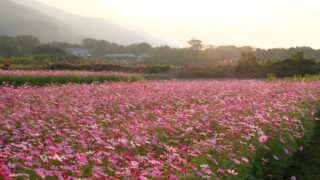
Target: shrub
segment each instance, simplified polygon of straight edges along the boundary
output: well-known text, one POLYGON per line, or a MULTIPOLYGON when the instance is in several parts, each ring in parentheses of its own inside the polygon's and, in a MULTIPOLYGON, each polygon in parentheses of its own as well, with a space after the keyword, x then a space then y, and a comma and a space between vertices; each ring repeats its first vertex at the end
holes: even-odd
POLYGON ((258 63, 258 59, 253 52, 246 52, 242 53, 239 60, 238 59, 237 70, 238 72, 245 75, 249 75, 258 72, 260 68, 260 64, 258 63))
POLYGON ((170 71, 171 70, 171 66, 166 65, 162 66, 158 65, 159 66, 148 66, 143 69, 143 72, 148 73, 156 73, 154 74, 161 73, 166 73, 170 71))
POLYGON ((45 44, 46 45, 42 45, 35 49, 34 52, 36 54, 50 54, 65 55, 68 53, 63 49, 62 48, 51 45, 45 44))
POLYGON ((268 73, 267 76, 267 80, 269 81, 273 81, 277 80, 277 78, 275 74, 273 73, 268 73))

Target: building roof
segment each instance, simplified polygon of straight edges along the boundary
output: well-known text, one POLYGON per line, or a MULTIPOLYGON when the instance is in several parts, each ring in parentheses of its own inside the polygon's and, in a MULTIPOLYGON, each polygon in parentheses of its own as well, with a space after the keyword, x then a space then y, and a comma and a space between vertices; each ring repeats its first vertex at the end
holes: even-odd
POLYGON ((137 56, 131 53, 120 53, 118 54, 107 54, 103 57, 112 58, 136 58, 137 56))
POLYGON ((92 50, 91 49, 77 48, 65 48, 66 51, 71 52, 79 52, 88 53, 92 53, 92 50))
POLYGON ((75 55, 80 56, 91 56, 93 52, 91 49, 77 48, 65 48, 64 50, 75 55))

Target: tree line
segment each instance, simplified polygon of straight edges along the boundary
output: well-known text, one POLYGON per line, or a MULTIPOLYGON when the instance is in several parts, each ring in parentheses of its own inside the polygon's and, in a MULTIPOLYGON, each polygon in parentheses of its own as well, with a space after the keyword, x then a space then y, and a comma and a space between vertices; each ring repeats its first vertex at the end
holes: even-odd
POLYGON ((67 54, 63 49, 72 47, 92 49, 94 57, 100 57, 108 53, 132 53, 137 55, 144 54, 151 54, 150 58, 148 59, 149 63, 164 64, 171 64, 176 65, 188 63, 212 63, 220 61, 237 60, 243 52, 254 52, 258 59, 282 60, 297 52, 303 51, 306 58, 320 59, 320 49, 316 50, 309 47, 275 48, 269 49, 254 48, 249 46, 237 47, 232 45, 226 46, 220 46, 204 45, 201 40, 193 38, 188 42, 189 46, 188 47, 180 48, 172 47, 164 45, 163 46, 153 47, 149 44, 144 42, 128 45, 126 46, 104 40, 100 40, 88 38, 83 39, 81 43, 77 44, 73 44, 62 42, 41 43, 38 38, 30 35, 24 35, 15 37, 4 36, 0 36, 0 56, 10 57, 11 56, 19 56, 37 54, 67 54))
POLYGON ((256 77, 261 76, 265 76, 272 73, 278 76, 290 76, 298 74, 314 74, 320 72, 319 64, 320 56, 320 50, 313 49, 309 47, 280 48, 266 49, 254 48, 249 46, 237 47, 232 45, 228 46, 219 46, 205 45, 201 40, 193 38, 189 41, 187 47, 181 48, 166 46, 153 47, 149 44, 144 42, 128 45, 121 45, 104 40, 100 40, 88 38, 84 39, 78 44, 73 44, 62 42, 41 43, 37 37, 26 35, 14 37, 4 36, 0 36, 0 64, 1 62, 1 56, 12 62, 25 65, 29 62, 38 63, 42 61, 48 61, 50 65, 54 59, 64 63, 93 62, 67 53, 64 49, 72 47, 91 49, 93 52, 93 57, 95 61, 108 53, 132 53, 136 55, 148 54, 147 58, 139 62, 140 64, 156 66, 160 65, 165 66, 175 66, 181 68, 181 74, 185 73, 189 75, 209 77, 212 76, 251 76, 256 77))

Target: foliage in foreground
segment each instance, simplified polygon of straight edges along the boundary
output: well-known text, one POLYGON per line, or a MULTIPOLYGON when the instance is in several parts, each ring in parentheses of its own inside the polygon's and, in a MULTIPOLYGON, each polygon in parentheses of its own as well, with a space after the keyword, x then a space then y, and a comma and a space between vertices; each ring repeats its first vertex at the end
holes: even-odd
POLYGON ((290 81, 301 82, 309 82, 320 81, 320 74, 316 75, 307 75, 309 74, 302 76, 296 76, 289 78, 285 78, 286 81, 290 81))
POLYGON ((311 116, 320 95, 320 83, 304 83, 278 82, 270 83, 255 81, 193 81, 191 82, 149 82, 100 84, 90 85, 69 84, 60 86, 33 87, 29 86, 17 87, 0 87, 0 146, 1 168, 11 177, 47 178, 62 179, 70 177, 85 178, 110 179, 130 177, 144 179, 149 178, 158 179, 162 178, 171 179, 181 178, 186 179, 212 178, 229 179, 265 179, 269 176, 277 176, 279 170, 285 166, 292 155, 306 143, 305 139, 314 128, 314 121, 308 120, 311 116))
POLYGON ((37 85, 55 84, 76 83, 89 83, 98 82, 96 83, 109 82, 128 81, 132 82, 141 80, 142 78, 141 76, 133 74, 116 73, 108 72, 103 72, 69 71, 0 71, 0 84, 6 84, 18 86, 26 84, 37 85))
POLYGON ((280 81, 278 80, 283 80, 289 82, 315 82, 320 81, 320 74, 315 75, 311 75, 307 74, 302 76, 303 75, 296 75, 292 77, 280 78, 276 77, 276 75, 272 73, 271 73, 267 75, 267 81, 271 82, 280 81))
POLYGON ((306 147, 301 151, 298 152, 294 157, 291 162, 289 167, 286 168, 285 173, 284 173, 282 178, 287 179, 288 179, 294 175, 297 179, 320 179, 320 125, 320 104, 318 104, 318 111, 315 115, 316 120, 318 120, 316 128, 312 131, 309 133, 313 135, 310 140, 310 141, 306 147))

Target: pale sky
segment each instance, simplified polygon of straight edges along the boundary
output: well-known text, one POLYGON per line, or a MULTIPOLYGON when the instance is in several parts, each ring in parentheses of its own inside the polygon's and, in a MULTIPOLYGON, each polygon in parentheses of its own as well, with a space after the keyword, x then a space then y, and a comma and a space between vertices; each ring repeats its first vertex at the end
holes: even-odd
POLYGON ((69 12, 86 16, 97 17, 103 17, 135 27, 147 32, 157 37, 162 38, 175 44, 178 46, 183 47, 187 45, 187 41, 194 37, 200 39, 206 44, 219 45, 233 45, 242 46, 249 45, 255 47, 269 48, 276 47, 309 46, 320 49, 320 0, 38 0, 44 3, 54 6, 69 12))

